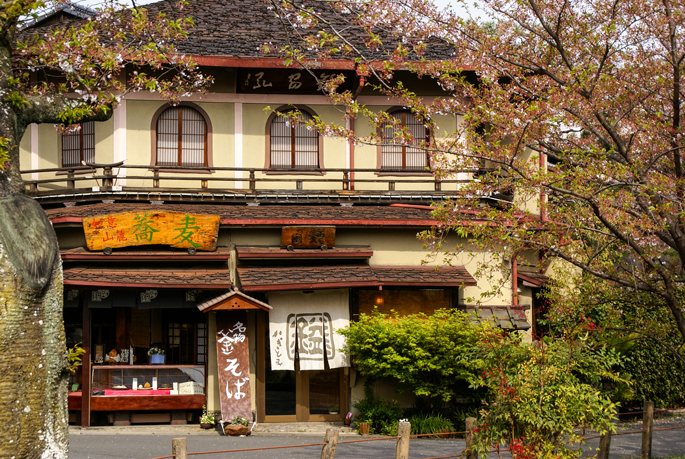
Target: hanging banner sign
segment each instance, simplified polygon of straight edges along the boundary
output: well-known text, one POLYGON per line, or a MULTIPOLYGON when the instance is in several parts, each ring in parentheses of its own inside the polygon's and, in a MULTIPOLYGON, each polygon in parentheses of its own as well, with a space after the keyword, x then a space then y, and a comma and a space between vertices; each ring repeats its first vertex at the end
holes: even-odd
POLYGON ((149 211, 129 212, 83 218, 83 226, 87 244, 89 250, 102 250, 107 247, 112 248, 146 245, 167 245, 179 248, 193 248, 197 250, 210 251, 216 250, 220 217, 216 215, 203 215, 178 212, 165 212, 149 211))
POLYGON ((241 416, 252 422, 252 414, 251 395, 249 379, 250 372, 249 361, 249 348, 246 327, 246 320, 247 316, 245 311, 218 311, 216 316, 217 336, 217 351, 221 412, 223 422, 229 421, 237 416, 241 416))
POLYGON ((295 361, 299 361, 299 370, 324 370, 326 360, 330 369, 349 366, 348 356, 343 352, 345 345, 345 337, 335 331, 349 326, 349 292, 345 289, 330 290, 318 290, 306 295, 301 292, 268 292, 268 302, 273 308, 269 313, 269 326, 272 370, 295 370, 295 361))

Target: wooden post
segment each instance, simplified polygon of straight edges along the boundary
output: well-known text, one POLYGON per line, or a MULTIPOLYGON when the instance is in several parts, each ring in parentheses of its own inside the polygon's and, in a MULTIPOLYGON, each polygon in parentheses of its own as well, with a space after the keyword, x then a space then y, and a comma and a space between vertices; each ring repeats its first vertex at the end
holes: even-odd
POLYGON ((255 171, 254 169, 250 169, 249 174, 249 188, 251 191, 255 191, 256 189, 255 171))
POLYGON ((82 346, 85 352, 82 356, 81 377, 81 427, 90 427, 90 409, 91 387, 91 374, 92 376, 91 365, 92 356, 91 347, 91 319, 89 307, 85 299, 81 299, 83 311, 82 314, 82 346))
POLYGON ((409 459, 409 448, 410 436, 411 424, 406 421, 401 421, 398 425, 398 434, 399 438, 397 440, 395 459, 409 459))
POLYGON ((441 191, 441 181, 436 179, 434 185, 435 192, 436 191, 441 191))
POLYGON ((388 190, 391 191, 395 191, 395 184, 397 184, 393 181, 389 181, 388 184, 388 190))
POLYGON ((343 172, 343 176, 342 189, 346 191, 347 190, 349 190, 349 172, 350 171, 346 170, 343 172))
POLYGON ((153 170, 153 188, 159 188, 159 168, 155 166, 153 170))
POLYGON ((651 459, 652 432, 652 428, 654 412, 654 404, 650 401, 645 401, 644 405, 643 420, 642 438, 641 459, 651 459))
POLYGON ((321 459, 334 459, 336 449, 339 435, 339 431, 336 429, 327 429, 325 434, 324 441, 326 444, 323 446, 321 454, 321 459))
POLYGON ((187 459, 187 443, 186 438, 172 438, 172 453, 176 459, 187 459))
POLYGON ((611 431, 610 431, 600 437, 599 448, 597 459, 609 459, 609 455, 611 439, 612 435, 611 431))
POLYGON ((112 187, 113 185, 113 180, 112 167, 110 166, 103 166, 103 174, 105 178, 103 180, 103 187, 112 187))
POLYGON ((477 425, 477 419, 472 417, 468 417, 465 421, 465 428, 466 432, 465 439, 466 444, 465 449, 468 454, 467 459, 478 459, 478 454, 471 451, 472 446, 473 442, 473 431, 477 425))
POLYGON ((67 182, 67 189, 74 189, 75 187, 74 175, 74 171, 73 169, 69 169, 67 172, 67 176, 69 180, 67 182))

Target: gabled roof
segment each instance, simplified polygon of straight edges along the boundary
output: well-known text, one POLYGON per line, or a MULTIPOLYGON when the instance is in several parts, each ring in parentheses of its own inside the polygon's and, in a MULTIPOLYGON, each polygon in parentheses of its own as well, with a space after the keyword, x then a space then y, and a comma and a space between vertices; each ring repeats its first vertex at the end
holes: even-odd
POLYGON ((76 4, 70 2, 66 2, 58 5, 38 17, 34 20, 22 26, 22 30, 42 28, 52 28, 69 21, 75 20, 86 19, 96 14, 96 11, 88 7, 76 4))
POLYGON ((270 305, 238 291, 230 290, 229 291, 197 305, 198 309, 203 312, 206 312, 220 310, 226 310, 255 309, 268 311, 272 309, 270 305))

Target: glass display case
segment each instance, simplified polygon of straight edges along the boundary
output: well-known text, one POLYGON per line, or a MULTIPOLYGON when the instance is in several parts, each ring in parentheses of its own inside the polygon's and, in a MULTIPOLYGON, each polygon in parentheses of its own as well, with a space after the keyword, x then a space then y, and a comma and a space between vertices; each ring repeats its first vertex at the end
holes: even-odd
POLYGON ((92 396, 133 396, 178 395, 203 395, 205 386, 205 365, 97 365, 92 367, 92 379, 91 384, 92 396))

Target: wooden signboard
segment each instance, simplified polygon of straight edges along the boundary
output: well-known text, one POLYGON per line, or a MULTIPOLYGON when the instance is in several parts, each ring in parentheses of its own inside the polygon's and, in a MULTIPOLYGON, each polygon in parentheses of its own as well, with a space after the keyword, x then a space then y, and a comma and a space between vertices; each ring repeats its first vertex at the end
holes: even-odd
POLYGON ((318 84, 342 73, 345 75, 345 80, 338 88, 338 92, 341 93, 351 88, 351 82, 354 76, 353 72, 341 72, 333 70, 314 69, 315 77, 305 70, 299 69, 248 69, 239 69, 237 91, 243 93, 271 93, 316 94, 322 92, 318 84))
POLYGON ((220 216, 191 214, 181 212, 139 211, 83 218, 83 226, 87 244, 88 250, 102 250, 107 247, 116 248, 145 245, 167 245, 179 248, 188 248, 192 247, 198 250, 209 251, 216 250, 220 216))
POLYGON ((335 226, 296 226, 292 227, 282 227, 282 247, 303 248, 320 248, 324 246, 330 248, 334 246, 335 240, 335 226))
POLYGON ((240 415, 252 422, 252 414, 251 395, 249 377, 250 373, 249 360, 249 348, 246 327, 246 320, 247 316, 245 311, 217 311, 216 320, 217 333, 216 337, 221 411, 222 420, 226 422, 240 415))

